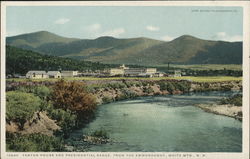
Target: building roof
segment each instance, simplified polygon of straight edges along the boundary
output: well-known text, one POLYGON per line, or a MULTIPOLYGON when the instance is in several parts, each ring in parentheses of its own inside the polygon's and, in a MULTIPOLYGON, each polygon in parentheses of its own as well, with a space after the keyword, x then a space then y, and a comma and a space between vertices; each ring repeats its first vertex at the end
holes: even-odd
POLYGON ((122 69, 129 69, 129 67, 126 67, 124 64, 119 67, 122 69))
POLYGON ((58 71, 49 71, 48 70, 47 75, 57 75, 59 73, 60 75, 60 72, 58 71))
POLYGON ((66 71, 60 71, 63 72, 68 72, 66 73, 71 72, 79 72, 77 71, 68 70, 66 71))
POLYGON ((44 74, 45 76, 46 72, 47 71, 39 71, 33 70, 35 71, 28 71, 27 74, 34 74, 35 72, 36 75, 41 74, 41 75, 44 74))
POLYGON ((155 69, 156 71, 156 68, 145 68, 148 69, 155 69))
POLYGON ((127 70, 125 71, 136 70, 145 70, 145 68, 129 68, 124 70, 127 70))

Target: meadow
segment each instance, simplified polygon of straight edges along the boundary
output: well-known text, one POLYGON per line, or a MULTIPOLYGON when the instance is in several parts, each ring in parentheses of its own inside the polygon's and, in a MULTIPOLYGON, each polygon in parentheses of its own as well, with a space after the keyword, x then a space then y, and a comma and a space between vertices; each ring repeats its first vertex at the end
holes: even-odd
MULTIPOLYGON (((242 70, 242 65, 236 64, 203 64, 187 65, 182 65, 170 64, 171 69, 172 68, 179 69, 183 69, 200 70, 225 70, 223 69, 232 70, 242 70)), ((158 65, 154 67, 168 67, 168 65, 166 64, 162 65, 158 65)))

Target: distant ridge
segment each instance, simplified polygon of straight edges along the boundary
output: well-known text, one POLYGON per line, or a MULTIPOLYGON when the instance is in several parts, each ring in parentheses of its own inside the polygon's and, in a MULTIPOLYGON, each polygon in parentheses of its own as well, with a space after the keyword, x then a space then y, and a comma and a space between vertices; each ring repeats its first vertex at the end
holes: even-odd
POLYGON ((30 33, 18 35, 17 36, 7 37, 6 42, 8 44, 10 44, 17 47, 29 49, 35 49, 35 48, 45 44, 52 43, 67 43, 75 41, 80 39, 72 38, 66 38, 47 31, 40 31, 36 32, 30 33))
POLYGON ((143 37, 126 39, 120 39, 108 36, 100 37, 92 40, 90 39, 85 39, 67 38, 45 31, 37 32, 19 35, 6 38, 7 45, 14 46, 20 48, 32 50, 44 54, 81 59, 89 61, 106 63, 111 64, 129 64, 152 65, 171 63, 182 64, 242 64, 242 42, 236 42, 214 41, 200 39, 190 35, 183 35, 169 42, 161 41, 143 37))

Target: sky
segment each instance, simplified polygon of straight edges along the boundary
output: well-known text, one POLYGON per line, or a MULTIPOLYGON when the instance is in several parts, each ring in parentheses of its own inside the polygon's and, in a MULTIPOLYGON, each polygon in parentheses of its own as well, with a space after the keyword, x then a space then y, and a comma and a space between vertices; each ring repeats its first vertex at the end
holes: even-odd
POLYGON ((202 39, 213 40, 236 41, 242 41, 243 23, 243 11, 241 7, 201 7, 197 6, 193 7, 167 6, 8 6, 6 12, 6 30, 7 36, 11 36, 38 31, 48 31, 57 34, 61 36, 85 39, 94 39, 103 36, 112 36, 118 38, 125 38, 146 37, 160 40, 169 41, 182 35, 191 35, 202 39))

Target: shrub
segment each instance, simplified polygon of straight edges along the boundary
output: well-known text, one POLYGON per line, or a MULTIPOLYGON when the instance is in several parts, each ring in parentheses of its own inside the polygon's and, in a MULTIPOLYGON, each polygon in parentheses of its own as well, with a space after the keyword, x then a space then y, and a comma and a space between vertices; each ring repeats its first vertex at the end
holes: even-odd
POLYGON ((173 81, 161 81, 158 83, 160 87, 161 92, 163 90, 167 90, 169 92, 173 92, 173 91, 178 89, 179 90, 184 92, 188 92, 190 90, 191 86, 192 85, 188 82, 184 81, 177 81, 179 82, 173 81))
POLYGON ((41 100, 42 98, 42 101, 40 107, 40 111, 46 110, 49 103, 48 102, 49 98, 51 94, 51 89, 49 87, 43 86, 19 86, 16 91, 28 93, 32 93, 33 95, 38 96, 41 100))
POLYGON ((41 99, 46 100, 48 100, 46 99, 50 96, 51 90, 51 89, 45 86, 37 86, 36 88, 35 86, 34 93, 34 94, 40 97, 41 99))
POLYGON ((172 92, 176 89, 173 83, 169 82, 167 84, 167 90, 170 92, 172 92))
POLYGON ((231 90, 233 86, 231 85, 223 85, 222 84, 221 89, 225 91, 230 91, 231 90))
POLYGON ((161 82, 159 83, 160 87, 160 90, 166 90, 170 92, 173 92, 175 90, 175 86, 171 83, 173 82, 161 82))
POLYGON ((124 99, 128 99, 137 97, 138 95, 134 92, 128 89, 123 89, 122 91, 121 89, 123 96, 122 98, 124 99))
POLYGON ((61 128, 61 132, 57 132, 65 138, 67 138, 72 130, 72 129, 76 127, 76 122, 77 116, 70 111, 68 110, 66 111, 62 109, 54 109, 52 108, 48 110, 48 114, 50 118, 57 121, 57 123, 61 128))
POLYGON ((102 98, 103 103, 110 103, 114 100, 113 99, 107 96, 106 96, 102 98))
POLYGON ((237 106, 242 106, 242 95, 240 94, 238 94, 231 97, 225 98, 224 98, 219 101, 219 104, 231 104, 237 106))
POLYGON ((153 87, 144 87, 143 90, 143 92, 149 94, 154 92, 155 91, 151 88, 153 87))
POLYGON ((16 91, 19 91, 29 93, 33 93, 34 92, 34 88, 29 86, 20 86, 18 87, 17 87, 16 91), (31 91, 31 89, 32 89, 32 90, 31 91))
POLYGON ((242 95, 237 95, 235 96, 231 99, 233 104, 236 106, 242 106, 242 95))
POLYGON ((91 85, 87 85, 85 88, 86 91, 90 93, 94 93, 95 91, 98 87, 96 86, 91 85))
POLYGON ((159 87, 160 85, 160 90, 163 91, 163 90, 167 90, 167 83, 162 81, 158 82, 159 87))
POLYGON ((116 89, 121 89, 127 87, 126 84, 118 82, 114 82, 116 83, 109 83, 107 87, 109 87, 114 89, 118 88, 116 89))
POLYGON ((183 81, 181 82, 175 82, 174 84, 176 89, 177 89, 184 92, 188 92, 189 91, 191 87, 190 83, 188 83, 183 81))
POLYGON ((143 86, 142 82, 138 81, 136 81, 135 84, 136 87, 140 87, 143 86))
POLYGON ((42 99, 46 100, 50 95, 51 91, 52 90, 48 87, 44 86, 21 86, 17 88, 17 92, 18 91, 29 93, 32 93, 41 98, 42 99))
POLYGON ((144 86, 144 87, 149 85, 149 83, 145 81, 142 81, 142 86, 144 86))
POLYGON ((127 87, 137 86, 135 87, 141 87, 143 85, 142 82, 138 81, 129 81, 124 83, 128 86, 127 87))
POLYGON ((125 83, 128 88, 133 86, 133 83, 131 82, 126 81, 125 83))
POLYGON ((210 85, 209 83, 203 83, 202 86, 207 89, 211 86, 210 85))
POLYGON ((74 81, 72 82, 66 82, 63 80, 59 80, 61 81, 56 82, 53 88, 52 99, 52 100, 54 107, 58 109, 62 109, 66 111, 69 110, 77 115, 77 117, 78 121, 82 121, 90 119, 94 114, 94 112, 96 108, 96 101, 94 96, 86 91, 85 86, 83 83, 74 81))
POLYGON ((11 91, 6 93, 6 112, 7 120, 12 120, 20 123, 22 128, 23 125, 26 121, 27 120, 31 119, 34 113, 34 112, 38 111, 41 104, 41 99, 38 97, 37 97, 30 93, 26 93, 17 91, 11 91))
POLYGON ((99 130, 97 130, 92 133, 91 136, 98 137, 106 139, 110 138, 108 136, 108 135, 107 131, 103 129, 99 130))
POLYGON ((48 101, 43 100, 42 99, 41 104, 39 107, 39 111, 46 111, 48 108, 50 104, 48 101))
POLYGON ((64 149, 63 142, 58 138, 52 136, 48 136, 41 134, 34 134, 24 135, 8 133, 6 135, 7 151, 26 152, 37 152, 41 151, 45 152, 54 151, 64 151, 64 149))

